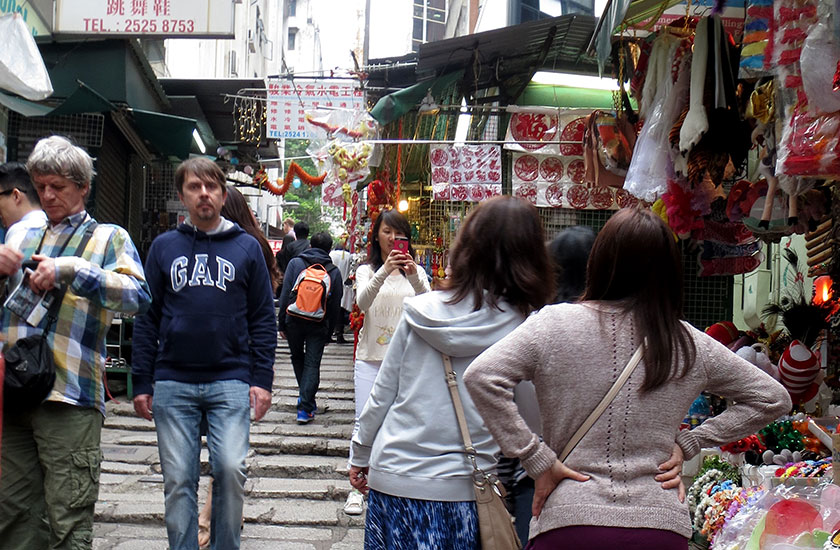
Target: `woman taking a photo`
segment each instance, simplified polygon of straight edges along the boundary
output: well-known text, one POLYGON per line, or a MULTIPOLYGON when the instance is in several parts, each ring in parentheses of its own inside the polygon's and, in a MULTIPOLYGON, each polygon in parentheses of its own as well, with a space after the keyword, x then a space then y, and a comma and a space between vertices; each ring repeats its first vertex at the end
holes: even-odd
POLYGON ((688 509, 678 491, 662 489, 663 471, 698 453, 701 447, 717 446, 752 434, 791 409, 790 396, 778 382, 681 319, 683 300, 682 258, 669 227, 649 210, 622 209, 611 218, 595 240, 588 263, 586 289, 580 302, 547 306, 475 360, 466 373, 464 381, 475 404, 505 455, 519 458, 528 474, 536 481, 528 549, 626 549, 686 550, 691 532, 688 509), (642 359, 614 399, 562 463, 557 457, 609 390, 642 342, 642 359), (706 390, 733 400, 726 411, 691 431, 677 432, 682 419, 695 397, 706 390), (512 390, 520 380, 533 380, 537 393, 544 441, 526 427, 513 401, 512 390), (678 456, 659 469, 673 452, 678 456))
MULTIPOLYGON (((402 252, 394 248, 396 239, 407 239, 411 233, 411 228, 406 218, 395 209, 381 211, 373 226, 370 253, 367 262, 356 269, 356 303, 364 314, 364 322, 358 338, 354 368, 355 406, 355 422, 353 434, 358 431, 359 419, 403 311, 403 299, 428 292, 430 288, 426 274, 413 262, 414 252, 410 242, 406 241, 408 251, 402 252)), ((348 496, 343 510, 350 515, 360 515, 364 508, 363 494, 354 489, 348 496)))
MULTIPOLYGON (((446 550, 478 549, 479 543, 471 464, 467 458, 446 381, 442 354, 448 355, 458 379, 475 356, 519 325, 529 313, 545 304, 552 294, 551 284, 546 284, 545 275, 550 268, 542 238, 542 228, 535 207, 514 197, 497 197, 482 203, 465 219, 451 251, 449 288, 405 300, 405 311, 388 348, 351 445, 350 483, 362 492, 370 488, 365 533, 365 550, 431 548, 446 550)), ((479 469, 494 470, 498 449, 463 387, 458 387, 479 469)))

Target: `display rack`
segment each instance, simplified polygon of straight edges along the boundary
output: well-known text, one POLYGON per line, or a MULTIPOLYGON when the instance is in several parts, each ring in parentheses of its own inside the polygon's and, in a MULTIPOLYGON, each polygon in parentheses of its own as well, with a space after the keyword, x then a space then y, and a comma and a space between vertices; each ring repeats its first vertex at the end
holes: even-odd
POLYGON ((126 378, 127 398, 133 398, 133 387, 130 362, 131 358, 131 336, 134 321, 134 317, 117 313, 106 336, 106 354, 105 367, 107 376, 114 374, 125 374, 126 378))

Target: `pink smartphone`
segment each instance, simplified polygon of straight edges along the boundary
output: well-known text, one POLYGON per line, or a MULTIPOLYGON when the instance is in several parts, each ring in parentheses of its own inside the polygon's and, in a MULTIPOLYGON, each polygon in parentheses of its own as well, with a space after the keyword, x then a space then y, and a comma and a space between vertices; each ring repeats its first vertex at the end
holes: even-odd
POLYGON ((409 240, 404 237, 396 237, 394 243, 394 249, 402 253, 407 254, 409 253, 409 240))

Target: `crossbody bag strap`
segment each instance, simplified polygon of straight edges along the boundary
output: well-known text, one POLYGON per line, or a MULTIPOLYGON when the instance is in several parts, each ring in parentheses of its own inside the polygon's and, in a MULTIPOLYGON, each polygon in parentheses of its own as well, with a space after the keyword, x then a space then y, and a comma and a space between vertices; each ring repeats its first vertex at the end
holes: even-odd
POLYGON ((604 397, 575 433, 566 445, 558 459, 563 462, 609 406, 633 372, 639 363, 643 355, 644 349, 644 342, 640 344, 622 372, 604 397))
MULTIPOLYGON (((50 330, 52 324, 57 318, 60 307, 67 290, 67 286, 56 293, 54 300, 47 315, 47 324, 43 332, 46 333, 50 330)), ((85 229, 73 256, 81 257, 95 230, 98 225, 98 222, 91 222, 85 229)), ((57 257, 61 257, 62 253, 72 237, 72 235, 61 249, 57 257)))
POLYGON ((470 437, 461 399, 458 390, 457 378, 452 366, 450 357, 448 355, 441 353, 444 365, 446 382, 448 387, 455 411, 465 450, 473 465, 474 469, 478 469, 475 459, 476 452, 470 437))

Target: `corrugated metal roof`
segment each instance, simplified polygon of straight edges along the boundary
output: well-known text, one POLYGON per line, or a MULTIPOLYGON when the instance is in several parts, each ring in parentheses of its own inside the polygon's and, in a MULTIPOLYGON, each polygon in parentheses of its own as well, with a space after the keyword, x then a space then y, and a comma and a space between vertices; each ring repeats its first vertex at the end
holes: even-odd
POLYGON ((586 52, 597 21, 595 17, 583 15, 565 15, 559 17, 539 20, 481 33, 420 45, 417 72, 418 80, 431 76, 436 76, 462 68, 466 69, 464 88, 470 90, 501 86, 503 94, 510 100, 515 100, 512 94, 520 92, 536 70, 550 70, 588 74, 598 74, 596 59, 586 52))

